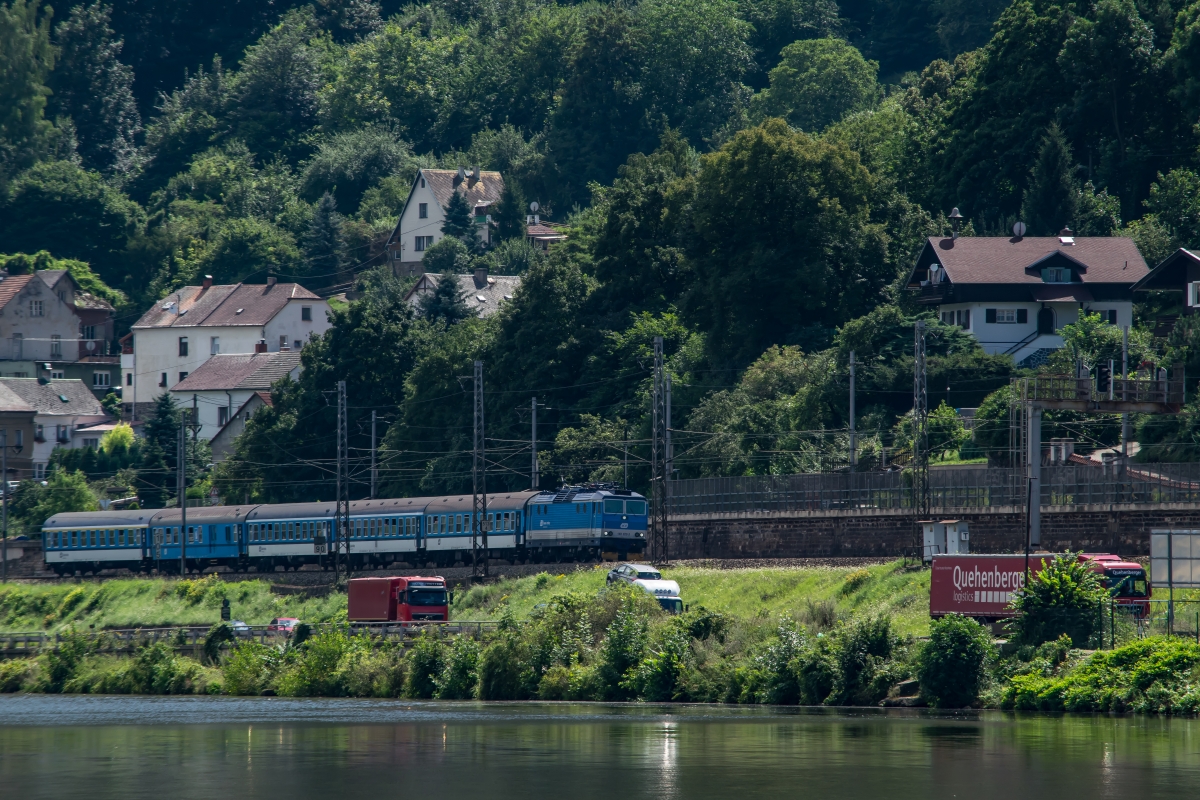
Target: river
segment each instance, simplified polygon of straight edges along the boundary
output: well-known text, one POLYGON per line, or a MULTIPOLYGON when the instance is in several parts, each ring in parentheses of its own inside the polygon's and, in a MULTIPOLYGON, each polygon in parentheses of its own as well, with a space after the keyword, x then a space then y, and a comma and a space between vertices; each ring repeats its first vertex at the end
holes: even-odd
POLYGON ((434 703, 400 701, 110 697, 21 695, 0 697, 0 798, 289 798, 293 800, 359 798, 591 799, 828 798, 1067 800, 1074 798, 1180 798, 1200 795, 1200 720, 1136 717, 1057 717, 986 713, 622 705, 434 703))

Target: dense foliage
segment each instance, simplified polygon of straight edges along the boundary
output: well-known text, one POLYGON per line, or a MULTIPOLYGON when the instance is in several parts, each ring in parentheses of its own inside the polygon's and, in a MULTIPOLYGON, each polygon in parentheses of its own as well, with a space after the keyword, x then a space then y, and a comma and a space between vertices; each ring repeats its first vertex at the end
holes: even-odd
MULTIPOLYGON (((1152 263, 1176 247, 1200 245, 1195 116, 1200 106, 1200 5, 1190 1, 920 0, 728 0, 609 2, 394 0, 92 1, 54 9, 39 0, 0 0, 0 250, 17 260, 80 264, 119 304, 118 335, 162 294, 207 274, 221 281, 295 279, 314 289, 355 284, 365 297, 335 314, 333 331, 305 348, 305 378, 274 390, 274 404, 249 426, 232 460, 215 476, 194 472, 232 498, 276 500, 332 496, 330 393, 341 376, 349 381, 354 495, 365 495, 370 444, 362 419, 378 414, 382 489, 416 495, 464 489, 472 405, 461 379, 483 360, 493 485, 512 489, 527 482, 530 397, 541 404, 538 439, 545 480, 621 477, 644 489, 653 337, 662 336, 673 384, 680 477, 763 473, 841 466, 847 459, 846 369, 851 350, 858 361, 860 464, 904 461, 911 380, 911 325, 919 313, 902 286, 924 237, 948 232, 946 212, 960 207, 967 235, 1005 235, 1019 216, 1038 234, 1069 226, 1085 235, 1131 235, 1152 263), (420 166, 499 169, 506 189, 492 216, 500 246, 481 253, 465 208, 452 209, 445 239, 427 255, 433 272, 521 274, 524 281, 500 314, 476 320, 447 286, 416 313, 401 300, 408 285, 371 268, 420 166), (569 236, 546 253, 523 242, 524 212, 533 199, 569 236)), ((985 355, 968 335, 929 320, 931 408, 985 407, 988 413, 974 440, 939 416, 938 457, 1007 458, 1001 427, 1009 403, 993 394, 1014 373, 1011 359, 985 355)), ((169 498, 172 459, 165 439, 122 478, 158 503, 169 498)), ((1197 440, 1192 414, 1138 431, 1161 457, 1189 458, 1197 440)), ((1151 342, 1144 323, 1171 308, 1154 298, 1133 338, 1140 355, 1160 365, 1189 354, 1189 342, 1151 342)), ((1091 447, 1115 442, 1115 422, 1050 419, 1091 447)), ((1116 343, 1083 332, 1069 358, 1110 359, 1116 343)))

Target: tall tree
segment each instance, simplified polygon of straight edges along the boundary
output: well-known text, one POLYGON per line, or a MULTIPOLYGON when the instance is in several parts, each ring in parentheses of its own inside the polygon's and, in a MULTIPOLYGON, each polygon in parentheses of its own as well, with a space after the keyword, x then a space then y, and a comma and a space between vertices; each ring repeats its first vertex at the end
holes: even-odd
POLYGON ((467 293, 460 289, 457 275, 445 271, 440 277, 434 291, 423 298, 420 305, 421 314, 431 322, 442 320, 451 325, 473 316, 474 312, 466 303, 467 293))
POLYGON ((153 508, 163 506, 168 498, 176 495, 176 482, 179 432, 181 423, 180 414, 168 392, 164 392, 154 400, 153 410, 142 431, 145 442, 142 452, 142 461, 138 470, 139 496, 145 506, 153 508))
POLYGON ((819 132, 849 113, 874 105, 882 94, 876 80, 879 64, 864 59, 861 53, 847 42, 837 39, 820 39, 794 42, 783 49, 780 64, 769 72, 770 87, 755 97, 754 109, 761 117, 774 116, 785 118, 793 126, 811 132, 819 132))
POLYGON ((1052 235, 1064 227, 1074 224, 1079 200, 1079 190, 1074 175, 1075 168, 1070 147, 1057 123, 1050 125, 1044 138, 1036 160, 1030 173, 1028 186, 1024 194, 1022 213, 1031 235, 1052 235))
POLYGON ((519 184, 510 177, 505 182, 505 187, 498 204, 493 215, 497 230, 497 235, 500 241, 522 237, 525 232, 525 219, 527 212, 526 199, 519 184))
POLYGON ((480 242, 477 233, 478 229, 473 219, 473 210, 462 193, 455 191, 451 195, 446 207, 442 231, 443 235, 457 238, 467 247, 468 251, 473 253, 478 251, 480 242))
POLYGON ((336 212, 336 202, 330 192, 324 192, 314 209, 303 243, 305 264, 308 275, 321 282, 332 283, 336 281, 346 264, 342 216, 336 212))
POLYGON ((0 2, 0 188, 5 183, 5 179, 30 164, 46 151, 53 133, 53 125, 43 117, 50 89, 45 85, 54 63, 54 49, 50 41, 51 8, 41 8, 40 0, 13 0, 6 4, 0 2))
POLYGON ((97 1, 89 5, 74 6, 68 19, 56 26, 54 36, 60 54, 51 77, 52 96, 51 108, 52 114, 69 116, 74 122, 79 144, 78 151, 85 166, 113 176, 124 176, 133 170, 137 147, 136 138, 141 129, 141 120, 133 93, 134 74, 131 68, 119 60, 124 41, 116 37, 110 25, 112 8, 97 1))

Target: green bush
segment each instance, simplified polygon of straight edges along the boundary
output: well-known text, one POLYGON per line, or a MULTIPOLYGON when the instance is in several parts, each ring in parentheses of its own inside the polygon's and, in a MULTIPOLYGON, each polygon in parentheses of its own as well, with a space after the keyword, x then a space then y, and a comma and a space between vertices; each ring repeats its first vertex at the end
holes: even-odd
POLYGON ((273 676, 280 657, 279 651, 253 641, 238 644, 227 658, 222 667, 225 691, 234 695, 259 695, 267 688, 273 676))
POLYGON ((1139 711, 1149 713, 1194 714, 1200 711, 1200 645, 1178 638, 1150 637, 1114 650, 1096 652, 1073 668, 1064 667, 1063 674, 1047 676, 1041 671, 1013 676, 1001 694, 1001 707, 1023 710, 1101 712, 1139 711))
POLYGON ((412 647, 407 658, 408 668, 404 684, 404 696, 416 699, 432 699, 437 691, 437 679, 445 669, 445 644, 427 632, 423 632, 412 647))
POLYGON ((741 702, 771 704, 797 704, 800 698, 800 691, 795 662, 806 642, 803 631, 789 618, 785 617, 778 625, 774 638, 765 643, 753 658, 740 694, 741 702))
POLYGON ((30 677, 30 663, 24 659, 14 658, 6 661, 0 661, 0 693, 9 693, 21 691, 25 686, 30 677))
POLYGON ((921 651, 918 661, 918 674, 922 694, 931 705, 944 708, 966 707, 976 703, 987 674, 987 667, 995 656, 990 635, 985 627, 971 619, 957 614, 951 614, 931 622, 930 640, 921 651))
POLYGON ((469 636, 457 636, 449 649, 441 675, 435 680, 436 686, 435 697, 439 699, 469 699, 475 697, 478 678, 478 669, 480 657, 479 643, 469 636))
POLYGON ((648 619, 634 603, 624 601, 607 628, 599 651, 598 674, 605 700, 631 700, 635 693, 625 682, 626 674, 641 662, 646 647, 648 630, 648 619))
POLYGON ((890 675, 883 667, 892 656, 897 644, 896 638, 891 629, 889 617, 876 617, 857 620, 840 626, 834 636, 835 645, 832 654, 837 664, 837 677, 833 690, 824 702, 835 705, 873 705, 886 696, 890 675), (886 679, 882 681, 875 680, 881 675, 886 679))
POLYGON ((807 705, 820 705, 826 702, 838 682, 838 664, 833 652, 835 648, 832 640, 828 636, 809 640, 792 662, 792 669, 795 674, 799 693, 797 702, 807 705))
POLYGON ((648 648, 649 653, 641 662, 631 669, 621 683, 621 688, 628 690, 641 699, 653 702, 661 702, 679 699, 678 690, 684 672, 692 663, 691 640, 685 629, 676 623, 664 628, 652 646, 648 648))
POLYGON ((1088 563, 1079 561, 1076 555, 1068 553, 1043 563, 1041 571, 1032 576, 1027 586, 1017 593, 1012 605, 1017 613, 1011 625, 1015 640, 1023 644, 1036 645, 1059 638, 1063 634, 1069 635, 1076 647, 1088 647, 1102 626, 1101 607, 1107 596, 1098 574, 1092 571, 1088 563))
POLYGON ((284 670, 278 681, 278 694, 285 696, 344 696, 346 692, 342 664, 344 657, 353 649, 359 649, 366 641, 366 637, 349 637, 343 630, 333 630, 313 636, 294 650, 295 656, 284 670))
POLYGON ((500 636, 481 653, 478 670, 478 698, 485 700, 519 700, 531 698, 535 692, 535 677, 527 661, 528 654, 523 646, 518 632, 509 630, 501 632, 500 636))

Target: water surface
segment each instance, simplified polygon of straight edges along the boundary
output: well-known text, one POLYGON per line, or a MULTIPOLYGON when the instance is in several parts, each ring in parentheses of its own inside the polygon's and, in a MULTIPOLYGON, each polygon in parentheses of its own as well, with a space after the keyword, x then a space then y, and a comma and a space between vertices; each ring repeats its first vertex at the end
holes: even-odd
POLYGON ((878 798, 1048 800, 1200 796, 1200 721, 1133 717, 1042 717, 992 713, 938 714, 929 712, 608 705, 425 703, 407 701, 9 696, 0 698, 0 798, 322 798, 477 798, 481 800, 627 798, 878 798))

